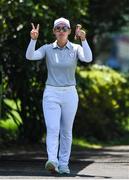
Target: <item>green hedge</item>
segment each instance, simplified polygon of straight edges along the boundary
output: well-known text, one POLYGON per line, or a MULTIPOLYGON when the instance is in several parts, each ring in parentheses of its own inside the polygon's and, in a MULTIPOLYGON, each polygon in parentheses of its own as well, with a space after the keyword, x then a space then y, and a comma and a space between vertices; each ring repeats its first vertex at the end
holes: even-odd
POLYGON ((124 75, 117 72, 105 66, 94 65, 87 67, 79 67, 77 70, 77 85, 78 91, 80 98, 79 106, 74 126, 74 132, 75 136, 92 137, 101 140, 110 140, 110 139, 122 136, 127 128, 129 120, 129 83, 128 78, 124 75))

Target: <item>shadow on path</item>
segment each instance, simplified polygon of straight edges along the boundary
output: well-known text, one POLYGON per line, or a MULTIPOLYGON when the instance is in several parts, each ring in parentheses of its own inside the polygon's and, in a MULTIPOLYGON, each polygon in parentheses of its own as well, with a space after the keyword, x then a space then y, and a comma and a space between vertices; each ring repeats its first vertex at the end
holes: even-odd
MULTIPOLYGON (((25 176, 28 177, 28 176, 37 178, 40 177, 44 177, 48 178, 49 177, 53 177, 53 175, 52 175, 44 169, 44 165, 46 161, 47 160, 18 160, 12 159, 8 160, 6 159, 2 159, 4 160, 0 161, 0 176, 9 177, 17 177, 15 176, 21 177, 25 176)), ((71 174, 69 175, 54 175, 54 177, 73 177, 90 178, 111 178, 109 177, 102 177, 104 176, 99 177, 86 174, 80 174, 79 172, 94 162, 92 161, 71 161, 70 164, 71 170, 71 174)))

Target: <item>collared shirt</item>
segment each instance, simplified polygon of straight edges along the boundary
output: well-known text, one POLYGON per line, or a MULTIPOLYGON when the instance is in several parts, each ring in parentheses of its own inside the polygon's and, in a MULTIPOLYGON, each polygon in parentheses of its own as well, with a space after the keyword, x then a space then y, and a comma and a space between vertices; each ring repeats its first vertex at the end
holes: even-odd
POLYGON ((59 47, 56 40, 55 42, 50 44, 46 44, 40 47, 39 49, 35 50, 36 40, 32 40, 32 38, 27 49, 26 54, 26 58, 29 60, 39 60, 44 58, 45 56, 46 60, 47 68, 48 72, 48 76, 46 81, 46 85, 57 86, 71 86, 76 85, 75 72, 77 64, 78 58, 80 61, 87 62, 91 62, 92 60, 92 53, 90 48, 86 40, 84 41, 82 41, 82 46, 73 43, 69 41, 67 43, 63 48, 59 47))

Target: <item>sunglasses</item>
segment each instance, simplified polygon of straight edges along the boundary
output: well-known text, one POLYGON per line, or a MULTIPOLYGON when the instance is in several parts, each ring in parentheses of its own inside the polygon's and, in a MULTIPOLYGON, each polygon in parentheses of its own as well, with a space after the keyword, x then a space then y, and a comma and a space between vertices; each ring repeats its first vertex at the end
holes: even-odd
POLYGON ((58 32, 60 32, 62 29, 63 32, 67 32, 69 29, 69 27, 65 26, 58 26, 54 28, 56 29, 55 30, 58 32))

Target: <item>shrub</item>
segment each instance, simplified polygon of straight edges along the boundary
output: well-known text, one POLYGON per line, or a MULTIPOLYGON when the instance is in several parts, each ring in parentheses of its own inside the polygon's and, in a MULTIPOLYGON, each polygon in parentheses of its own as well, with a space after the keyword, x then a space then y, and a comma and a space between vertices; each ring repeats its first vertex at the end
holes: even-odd
POLYGON ((129 103, 129 82, 126 77, 118 72, 105 66, 93 65, 86 68, 79 67, 77 70, 77 81, 78 87, 77 87, 80 98, 79 106, 78 111, 76 117, 74 132, 76 136, 90 137, 94 137, 100 140, 109 140, 115 137, 118 137, 122 135, 128 123, 129 113, 128 115, 129 103))

